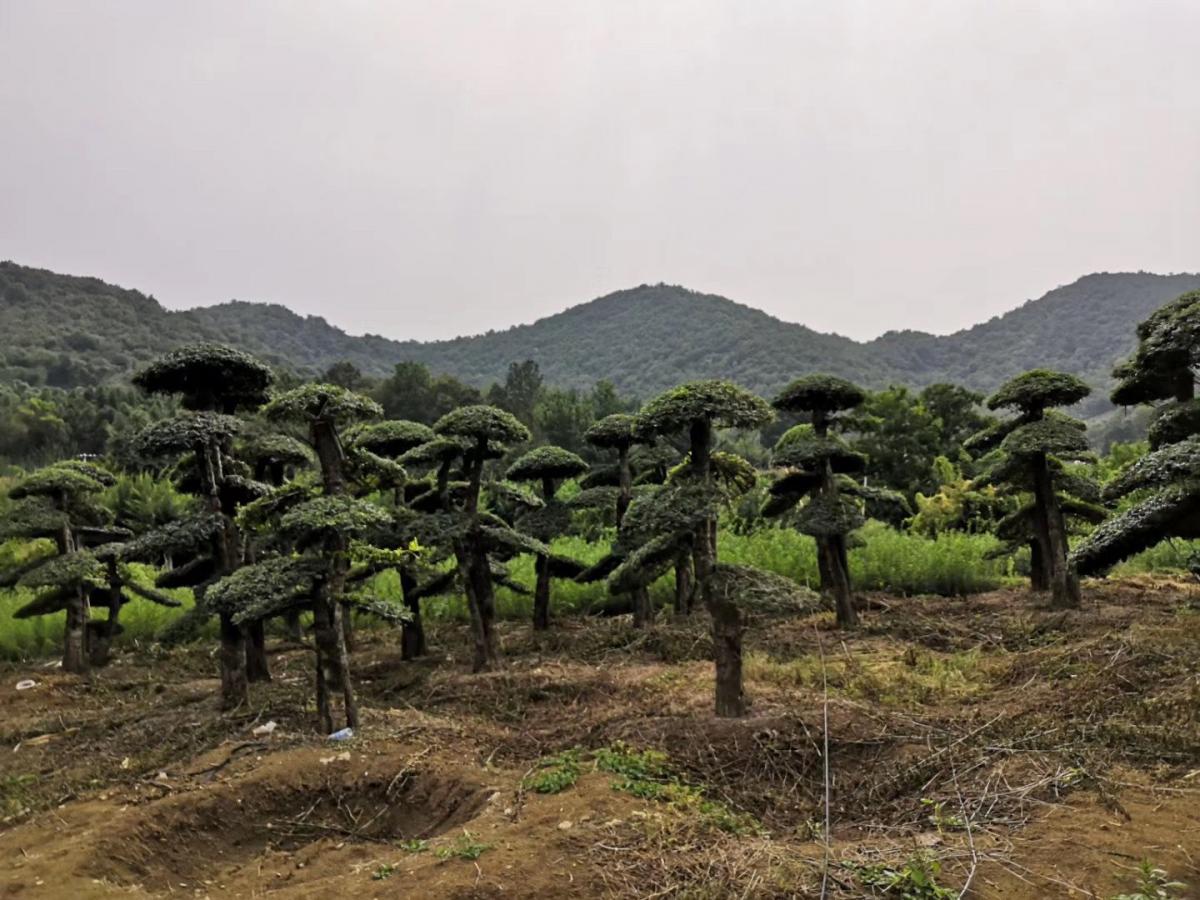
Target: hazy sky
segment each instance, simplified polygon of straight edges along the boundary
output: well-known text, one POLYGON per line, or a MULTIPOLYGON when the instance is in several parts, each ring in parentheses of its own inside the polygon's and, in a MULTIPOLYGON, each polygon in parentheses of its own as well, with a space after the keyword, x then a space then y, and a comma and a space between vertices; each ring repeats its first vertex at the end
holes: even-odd
POLYGON ((151 293, 173 308, 238 299, 280 302, 353 331, 429 339, 507 327, 637 283, 666 281, 728 296, 789 320, 862 338, 905 326, 945 333, 987 318, 1092 270, 1200 270, 1200 2, 787 0, 399 2, 219 2, 0 0, 0 258, 106 279, 151 293))

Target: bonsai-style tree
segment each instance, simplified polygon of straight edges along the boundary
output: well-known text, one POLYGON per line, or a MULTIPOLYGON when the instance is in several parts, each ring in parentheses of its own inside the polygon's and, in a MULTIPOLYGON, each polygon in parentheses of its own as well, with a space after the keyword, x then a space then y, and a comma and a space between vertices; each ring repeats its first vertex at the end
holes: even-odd
MULTIPOLYGON (((362 426, 353 433, 352 442, 354 447, 400 464, 400 459, 418 447, 427 446, 437 437, 429 426, 409 420, 386 420, 362 426)), ((427 654, 427 644, 421 615, 420 598, 417 590, 418 564, 414 562, 397 566, 403 600, 409 615, 402 624, 401 649, 402 660, 411 660, 427 654)), ((397 509, 406 508, 407 485, 395 485, 394 498, 397 509)), ((453 454, 449 458, 444 478, 448 481, 449 467, 458 454, 453 454)), ((397 535, 397 544, 404 545, 408 533, 397 535)), ((421 491, 428 490, 428 485, 420 484, 421 491)), ((422 465, 421 459, 414 459, 418 466, 422 465)))
POLYGON ((1086 513, 1087 498, 1075 496, 1089 492, 1063 463, 1089 458, 1085 424, 1052 408, 1074 404, 1088 395, 1091 389, 1074 375, 1046 370, 1031 370, 1008 381, 986 401, 990 410, 1008 409, 1017 413, 1013 418, 992 426, 970 441, 973 448, 999 446, 994 461, 976 483, 1004 486, 1017 493, 1028 492, 1033 496, 1005 525, 1004 532, 1017 541, 1032 534, 1037 549, 1033 556, 1034 586, 1048 584, 1055 607, 1072 608, 1080 604, 1078 577, 1068 562, 1068 532, 1064 506, 1080 514, 1086 513))
MULTIPOLYGON (((238 505, 263 494, 265 487, 238 471, 232 452, 232 437, 242 428, 234 413, 255 410, 264 403, 274 378, 271 369, 250 355, 220 344, 198 343, 173 350, 133 376, 133 383, 148 394, 178 395, 185 410, 193 413, 149 427, 138 437, 139 452, 150 457, 188 456, 189 470, 181 485, 197 495, 222 525, 213 537, 210 551, 193 560, 196 577, 190 585, 197 592, 197 607, 203 609, 203 590, 216 579, 233 572, 243 561, 243 544, 234 519, 238 505)), ((251 674, 257 681, 270 677, 261 629, 257 629, 250 642, 229 616, 220 616, 222 707, 233 708, 248 700, 247 683, 251 674)))
POLYGON ((640 413, 639 430, 644 436, 686 434, 689 448, 686 467, 659 496, 660 505, 668 512, 660 535, 631 554, 610 577, 610 587, 621 593, 649 583, 678 557, 679 543, 689 539, 695 567, 696 593, 711 616, 716 672, 716 713, 721 716, 739 716, 745 714, 741 650, 743 617, 734 592, 722 590, 713 578, 716 567, 715 527, 720 493, 714 477, 712 458, 715 433, 718 428, 756 429, 773 420, 772 410, 762 399, 734 385, 717 380, 688 383, 667 391, 650 401, 640 413))
MULTIPOLYGON (((602 418, 589 427, 584 436, 586 441, 597 448, 612 450, 617 453, 616 468, 615 525, 619 532, 633 496, 633 468, 630 457, 631 449, 640 442, 637 427, 637 417, 629 414, 615 413, 602 418)), ((646 627, 654 621, 654 611, 647 585, 638 585, 632 593, 633 607, 633 622, 635 627, 646 627)), ((687 572, 691 557, 681 555, 680 565, 687 572)), ((685 585, 690 594, 690 580, 685 585)))
POLYGON ((173 350, 133 376, 132 382, 148 394, 179 395, 185 410, 218 412, 231 415, 243 410, 253 410, 265 403, 274 378, 270 369, 250 355, 230 347, 213 343, 197 343, 173 350))
POLYGON ((117 634, 123 584, 116 567, 117 543, 131 536, 130 531, 111 526, 111 516, 97 501, 97 495, 114 481, 113 476, 99 466, 79 461, 65 461, 40 469, 15 484, 9 496, 18 501, 0 532, 4 537, 47 538, 54 542, 54 553, 38 554, 0 574, 0 587, 23 586, 39 591, 32 601, 16 611, 13 618, 26 618, 66 611, 62 664, 64 671, 84 675, 92 665, 105 665, 111 640, 117 634), (108 621, 92 623, 90 613, 92 595, 109 607, 108 621))
MULTIPOLYGON (((346 456, 340 434, 341 429, 382 416, 382 408, 368 398, 333 384, 308 384, 289 391, 273 399, 262 411, 266 419, 277 424, 301 426, 317 457, 324 494, 330 498, 348 494, 346 456)), ((328 601, 314 603, 314 633, 326 671, 326 682, 340 687, 349 681, 337 668, 343 665, 351 635, 350 612, 342 607, 346 575, 349 570, 348 535, 335 528, 321 535, 326 539, 329 567, 324 592, 328 601)))
POLYGON ((820 374, 799 378, 783 389, 772 402, 777 410, 809 414, 812 423, 793 426, 778 439, 773 452, 773 463, 785 471, 771 486, 772 497, 764 509, 764 515, 775 516, 790 511, 806 498, 805 504, 793 515, 796 529, 815 538, 822 592, 833 601, 839 627, 852 628, 858 623, 848 563, 848 536, 865 521, 856 499, 864 494, 846 475, 863 471, 867 457, 853 450, 833 429, 838 425, 839 415, 862 404, 866 392, 850 382, 834 376, 820 374))
MULTIPOLYGON (((527 442, 531 433, 511 414, 486 404, 460 407, 444 416, 434 425, 434 431, 444 437, 466 441, 462 455, 467 484, 461 509, 462 520, 455 530, 452 541, 471 616, 475 647, 473 670, 479 672, 499 665, 499 652, 494 632, 494 595, 488 549, 502 546, 521 547, 520 535, 496 521, 481 515, 480 498, 484 465, 502 446, 527 442)), ((534 546, 543 546, 539 542, 525 539, 534 546)))
MULTIPOLYGON (((188 520, 197 526, 191 534, 205 534, 205 543, 172 544, 169 534, 160 541, 152 531, 123 552, 126 559, 152 563, 170 562, 173 566, 156 581, 158 587, 191 587, 195 593, 198 616, 212 613, 205 604, 205 591, 214 581, 235 570, 244 561, 242 537, 234 521, 238 506, 263 494, 267 487, 237 474, 238 466, 231 453, 234 438, 243 424, 233 416, 209 412, 185 413, 150 426, 138 434, 133 445, 144 460, 179 460, 177 486, 201 499, 202 509, 188 520)), ((222 707, 230 710, 247 701, 248 668, 253 670, 257 681, 266 678, 266 653, 260 642, 246 640, 246 633, 227 616, 219 616, 221 687, 222 707)))
POLYGON ((1082 574, 1101 574, 1123 559, 1168 538, 1200 538, 1200 401, 1196 397, 1197 369, 1200 365, 1200 292, 1189 292, 1162 308, 1137 327, 1139 345, 1133 357, 1115 370, 1119 383, 1112 395, 1113 402, 1123 405, 1145 404, 1157 407, 1149 432, 1151 452, 1128 466, 1103 488, 1106 499, 1134 496, 1134 505, 1100 525, 1074 552, 1071 559, 1082 574))
MULTIPOLYGON (((358 728, 359 720, 351 673, 349 656, 340 622, 344 604, 349 602, 344 590, 352 550, 374 554, 371 546, 357 547, 353 541, 388 526, 392 520, 385 509, 345 493, 310 496, 304 490, 288 486, 245 508, 242 516, 243 524, 273 530, 298 552, 267 557, 224 578, 209 590, 209 603, 222 614, 243 625, 305 608, 313 614, 316 656, 315 687, 319 727, 327 734, 336 730, 331 696, 340 690, 345 727, 358 728)), ((383 607, 367 603, 368 610, 397 621, 399 614, 389 614, 383 607)))
MULTIPOLYGON (((548 544, 557 536, 563 534, 570 527, 570 511, 556 496, 562 480, 579 476, 588 470, 587 463, 576 454, 556 446, 542 446, 525 453, 509 467, 506 478, 515 482, 534 482, 540 484, 543 506, 528 511, 518 519, 519 527, 537 539, 548 544)), ((533 626, 536 631, 549 629, 550 615, 550 584, 552 576, 572 578, 582 570, 572 561, 540 553, 535 556, 536 583, 533 610, 533 626)))

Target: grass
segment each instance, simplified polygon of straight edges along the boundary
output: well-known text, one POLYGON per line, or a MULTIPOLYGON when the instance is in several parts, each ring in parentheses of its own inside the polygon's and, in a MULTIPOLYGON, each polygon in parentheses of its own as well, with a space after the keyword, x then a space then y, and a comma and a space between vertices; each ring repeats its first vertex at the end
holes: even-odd
MULTIPOLYGON (((991 683, 991 664, 978 650, 944 653, 910 647, 903 653, 891 658, 871 657, 867 659, 845 655, 831 655, 824 660, 829 689, 851 698, 896 708, 933 704, 950 700, 963 700, 980 693, 991 683)), ((823 682, 821 660, 817 654, 807 654, 785 660, 775 659, 761 652, 751 651, 745 657, 745 675, 748 680, 790 688, 801 687, 820 691, 823 682)))
MULTIPOLYGON (((857 589, 904 595, 933 594, 956 597, 995 589, 1013 577, 1013 561, 986 558, 998 543, 992 536, 950 533, 934 538, 894 530, 878 522, 870 522, 858 532, 859 544, 850 551, 850 568, 857 589)), ((766 528, 746 535, 722 530, 718 542, 720 561, 764 568, 814 588, 819 583, 814 541, 788 528, 766 528)), ((33 598, 31 591, 0 589, 0 659, 21 660, 51 656, 59 651, 64 614, 21 620, 12 619, 12 613, 33 598)), ((182 612, 135 599, 121 613, 125 631, 118 640, 117 647, 150 642, 182 612)), ((1167 541, 1121 565, 1115 573, 1186 572, 1189 557, 1200 549, 1200 542, 1167 541)), ((555 615, 583 614, 612 602, 604 583, 582 584, 558 579, 552 588, 555 615)), ((554 552, 591 564, 607 553, 608 540, 590 541, 573 535, 553 541, 554 552)), ((506 620, 528 620, 532 615, 532 597, 501 586, 496 593, 497 616, 506 620)), ((434 598, 424 603, 424 614, 431 620, 467 621, 468 615, 463 596, 434 598)), ((373 593, 384 599, 400 601, 399 578, 393 571, 377 577, 373 593)), ((534 581, 534 559, 527 555, 513 560, 508 566, 515 581, 531 586, 534 581)), ((660 607, 671 605, 673 584, 669 574, 651 586, 652 600, 660 607)), ((0 546, 0 567, 18 557, 29 546, 11 542, 0 546)), ((190 591, 173 594, 190 607, 190 591)), ((150 584, 154 571, 144 568, 144 581, 150 584)))
MULTIPOLYGON (((13 614, 34 598, 36 592, 24 588, 0 589, 0 660, 17 661, 51 657, 60 652, 66 613, 22 619, 13 619, 13 614)), ((184 605, 180 608, 169 608, 140 599, 133 600, 122 608, 120 620, 124 630, 115 643, 118 648, 153 642, 164 627, 193 605, 192 593, 187 589, 163 591, 184 605)), ((19 554, 30 546, 11 542, 0 546, 0 561, 20 560, 19 554)), ((142 584, 152 585, 155 571, 150 567, 135 564, 130 567, 142 584)), ((94 617, 103 618, 107 613, 95 612, 94 617)))

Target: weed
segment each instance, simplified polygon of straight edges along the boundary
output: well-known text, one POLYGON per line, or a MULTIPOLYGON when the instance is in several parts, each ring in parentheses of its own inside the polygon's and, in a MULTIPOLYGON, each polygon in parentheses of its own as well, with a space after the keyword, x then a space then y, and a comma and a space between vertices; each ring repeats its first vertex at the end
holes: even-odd
POLYGON ((1154 865, 1150 860, 1142 860, 1136 873, 1137 889, 1132 893, 1124 893, 1114 896, 1111 900, 1175 900, 1184 896, 1182 893, 1176 893, 1186 889, 1187 884, 1170 880, 1167 871, 1154 865))
POLYGON ((936 801, 929 798, 921 798, 921 804, 931 811, 928 817, 929 822, 935 826, 939 832, 962 829, 966 827, 966 821, 960 816, 946 813, 944 807, 944 801, 936 801))
POLYGON ((398 844, 399 848, 409 853, 418 853, 428 851, 428 841, 421 839, 412 839, 403 841, 398 844))
POLYGON ((527 776, 523 781, 524 788, 540 794, 556 794, 574 785, 581 774, 578 749, 572 749, 537 761, 535 772, 527 776))
POLYGON ((881 865, 863 866, 846 866, 866 885, 882 889, 888 894, 904 900, 950 900, 958 896, 956 891, 938 884, 937 879, 941 872, 941 863, 927 854, 917 854, 898 867, 881 865))
POLYGON ((381 864, 375 871, 372 876, 372 879, 378 881, 385 880, 393 875, 395 871, 395 867, 388 864, 381 864))
POLYGON ((731 810, 724 804, 706 797, 701 788, 683 782, 670 768, 668 755, 656 750, 635 751, 620 742, 610 747, 596 750, 593 755, 599 770, 620 776, 612 782, 612 788, 639 798, 661 802, 678 812, 697 820, 703 825, 736 835, 763 834, 762 826, 751 816, 731 810))
POLYGON ((476 860, 485 852, 491 848, 491 844, 486 844, 476 841, 471 833, 465 830, 452 845, 438 849, 436 853, 437 857, 444 860, 455 858, 466 860, 476 860))

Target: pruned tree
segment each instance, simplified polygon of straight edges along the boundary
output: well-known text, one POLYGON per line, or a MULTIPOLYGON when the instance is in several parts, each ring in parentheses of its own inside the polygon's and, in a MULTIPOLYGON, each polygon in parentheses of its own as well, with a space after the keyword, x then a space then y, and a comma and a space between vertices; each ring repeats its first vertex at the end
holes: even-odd
POLYGON ((799 378, 789 384, 773 399, 773 407, 784 412, 808 414, 812 423, 793 426, 778 439, 773 452, 773 463, 784 471, 771 486, 771 499, 763 510, 764 515, 775 516, 792 511, 803 499, 805 503, 791 516, 794 528, 815 538, 822 592, 834 603, 838 625, 847 629, 858 625, 848 561, 848 536, 865 522, 858 499, 869 493, 846 476, 863 471, 867 458, 850 447, 836 432, 840 415, 859 406, 866 398, 862 388, 835 376, 818 374, 799 378))
MULTIPOLYGON (((145 428, 135 439, 135 448, 142 459, 177 460, 177 483, 181 490, 199 497, 203 509, 190 518, 195 524, 203 523, 207 542, 184 547, 167 544, 168 553, 143 556, 143 547, 148 553, 158 550, 152 534, 125 551, 125 558, 155 564, 169 563, 171 568, 156 581, 158 587, 190 587, 195 592, 197 617, 212 614, 205 604, 205 591, 214 581, 235 570, 244 561, 242 537, 234 521, 238 506, 264 493, 268 488, 238 473, 238 465, 231 455, 233 441, 241 426, 239 418, 212 412, 184 413, 145 428)), ((245 632, 227 616, 219 616, 222 707, 232 709, 247 701, 248 668, 254 671, 258 680, 265 678, 265 651, 257 641, 247 642, 245 632), (248 655, 256 656, 253 664, 248 663, 248 655)), ((175 522, 164 527, 170 532, 177 530, 175 522)))
MULTIPOLYGON (((556 446, 542 446, 529 451, 517 459, 508 469, 506 476, 512 482, 534 482, 540 486, 542 504, 535 508, 529 508, 516 519, 522 530, 548 545, 556 537, 565 533, 570 528, 570 509, 556 497, 562 480, 580 476, 588 469, 587 463, 576 454, 556 446)), ((533 609, 533 629, 546 631, 550 623, 550 591, 552 578, 574 578, 584 568, 573 560, 552 554, 535 554, 536 582, 533 609)))
MULTIPOLYGON (((407 453, 435 441, 436 435, 428 425, 408 420, 386 420, 369 424, 355 430, 351 440, 355 447, 393 461, 399 465, 407 453)), ((417 590, 419 573, 416 561, 396 566, 400 582, 403 601, 409 614, 402 624, 401 645, 401 658, 408 661, 427 654, 427 644, 421 612, 420 596, 417 590)), ((397 510, 407 508, 409 482, 394 485, 394 499, 397 510)), ((397 547, 406 545, 415 535, 408 529, 397 527, 395 541, 397 547)), ((407 517, 397 517, 396 526, 407 521, 407 517)), ((425 463, 419 459, 413 459, 418 467, 425 463)), ((421 483, 420 487, 428 489, 428 485, 421 483)))
MULTIPOLYGON (((255 410, 264 403, 274 378, 270 368, 248 354, 223 345, 202 342, 173 350, 134 375, 132 382, 148 394, 177 395, 187 413, 149 427, 139 434, 136 443, 141 456, 183 459, 184 468, 179 487, 198 496, 221 526, 208 547, 192 560, 187 572, 195 576, 188 585, 196 591, 198 609, 203 610, 204 591, 213 581, 234 571, 243 561, 244 546, 234 520, 238 506, 263 494, 267 487, 249 477, 249 470, 241 471, 232 452, 232 441, 242 426, 235 413, 255 410)), ((245 634, 228 615, 220 615, 222 706, 228 710, 247 701, 249 673, 259 680, 270 677, 261 630, 248 643, 245 634)))
POLYGON ((450 535, 471 617, 474 646, 473 670, 479 672, 499 665, 499 650, 494 630, 495 606, 492 582, 493 574, 488 555, 490 549, 511 549, 523 546, 537 553, 544 544, 504 527, 503 523, 481 514, 480 501, 484 467, 488 459, 494 458, 502 447, 525 442, 531 437, 528 429, 510 413, 484 404, 460 407, 444 416, 434 425, 434 431, 445 438, 464 440, 465 444, 461 451, 467 482, 460 509, 461 514, 450 535))
MULTIPOLYGON (((315 689, 319 727, 328 734, 336 729, 332 696, 341 693, 344 726, 358 728, 359 719, 348 651, 339 619, 352 602, 345 589, 355 540, 389 526, 392 518, 384 508, 346 493, 309 495, 302 489, 284 489, 243 510, 243 523, 248 527, 269 528, 279 534, 296 552, 270 556, 236 571, 213 586, 209 593, 209 604, 241 626, 303 609, 313 614, 316 658, 315 689)), ((368 602, 365 609, 397 622, 404 616, 368 602)))
MULTIPOLYGON (((615 451, 616 455, 615 525, 619 533, 633 496, 633 468, 631 460, 631 450, 643 441, 639 435, 637 417, 631 414, 613 413, 595 422, 585 433, 585 440, 594 447, 615 451)), ((635 627, 646 627, 654 621, 654 611, 648 587, 640 584, 631 593, 633 604, 633 623, 635 627)), ((687 567, 689 558, 681 555, 682 565, 687 567)), ((690 582, 686 586, 690 593, 690 582)), ((661 480, 665 480, 665 470, 661 480)))
MULTIPOLYGON (((261 410, 266 419, 280 426, 300 426, 317 458, 323 492, 326 497, 341 497, 348 494, 347 456, 341 437, 341 430, 382 416, 382 408, 372 400, 334 384, 306 384, 276 397, 261 410)), ((320 532, 328 562, 327 578, 321 584, 320 597, 313 602, 314 634, 319 652, 318 690, 323 683, 343 687, 349 698, 348 647, 352 640, 352 617, 343 600, 350 563, 348 554, 351 531, 336 527, 320 532)), ((351 715, 352 705, 348 699, 347 718, 351 715)))
POLYGON ((685 471, 679 471, 657 496, 661 525, 647 529, 658 534, 630 553, 610 577, 610 589, 622 593, 651 582, 678 558, 680 545, 689 545, 694 559, 696 594, 712 618, 716 680, 716 713, 721 716, 741 716, 745 711, 742 672, 742 635, 745 623, 735 593, 722 590, 714 575, 716 568, 716 523, 721 496, 714 476, 713 447, 717 428, 758 429, 774 418, 769 404, 742 388, 722 381, 700 381, 682 385, 653 398, 641 411, 638 428, 644 436, 686 434, 689 448, 685 471))
POLYGON ((107 662, 112 639, 119 633, 119 612, 123 601, 123 581, 116 562, 119 543, 132 535, 129 530, 113 527, 111 514, 96 500, 101 490, 115 482, 112 475, 97 465, 72 459, 39 469, 17 482, 8 495, 17 501, 0 530, 4 538, 50 539, 55 544, 52 554, 39 553, 0 574, 0 587, 19 585, 37 591, 33 600, 15 611, 14 619, 66 612, 63 642, 62 668, 77 675, 107 662), (93 598, 108 607, 108 620, 94 622, 90 618, 93 598))
POLYGON ((1171 537, 1190 539, 1200 537, 1200 401, 1196 397, 1197 369, 1200 365, 1200 292, 1187 292, 1137 326, 1139 345, 1132 358, 1117 367, 1115 374, 1120 381, 1112 395, 1112 402, 1123 405, 1150 405, 1156 409, 1149 431, 1150 453, 1126 466, 1104 489, 1105 499, 1132 498, 1132 505, 1097 528, 1072 554, 1072 560, 1082 574, 1101 574, 1120 561, 1171 537))
POLYGON ((997 448, 977 484, 1004 486, 1010 491, 1031 497, 1003 524, 1003 535, 1013 541, 1031 537, 1033 585, 1051 591, 1054 607, 1075 608, 1080 602, 1078 577, 1068 559, 1068 529, 1066 511, 1087 516, 1092 488, 1066 464, 1089 458, 1085 424, 1053 408, 1074 404, 1091 393, 1086 383, 1069 374, 1040 369, 1027 372, 1008 381, 986 401, 989 409, 1014 411, 1014 417, 991 426, 968 441, 970 449, 997 448))

